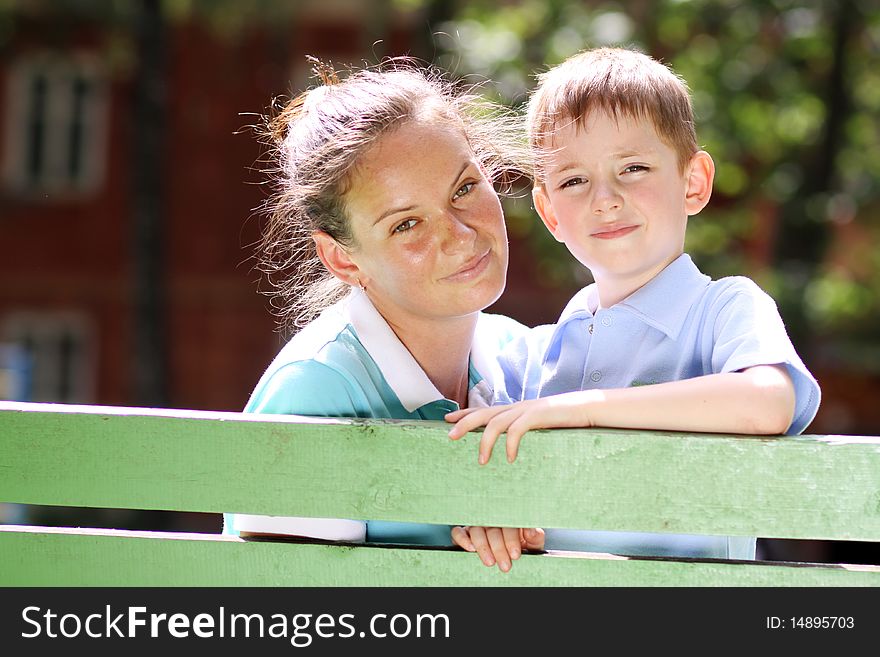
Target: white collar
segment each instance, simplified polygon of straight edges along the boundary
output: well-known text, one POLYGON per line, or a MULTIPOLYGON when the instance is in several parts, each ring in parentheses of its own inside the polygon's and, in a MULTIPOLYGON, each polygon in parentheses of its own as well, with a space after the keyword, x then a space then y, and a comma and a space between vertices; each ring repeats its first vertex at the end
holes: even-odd
MULTIPOLYGON (((426 404, 445 399, 375 307, 364 292, 356 288, 351 293, 348 308, 350 321, 359 339, 378 367, 390 387, 408 412, 412 412, 426 404)), ((475 369, 483 376, 488 376, 494 363, 492 356, 495 352, 490 346, 491 337, 486 330, 480 331, 483 317, 481 312, 470 354, 475 369)))

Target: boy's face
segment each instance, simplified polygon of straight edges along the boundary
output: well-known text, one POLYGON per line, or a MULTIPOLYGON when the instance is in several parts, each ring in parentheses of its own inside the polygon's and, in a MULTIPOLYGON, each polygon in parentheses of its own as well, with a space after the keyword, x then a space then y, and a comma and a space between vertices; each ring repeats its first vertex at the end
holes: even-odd
POLYGON ((536 209, 552 234, 584 265, 590 269, 599 287, 600 298, 605 306, 618 302, 648 282, 683 252, 687 216, 699 213, 709 200, 715 166, 707 153, 700 151, 691 158, 684 171, 680 169, 676 152, 660 139, 651 121, 622 116, 617 120, 603 112, 595 112, 580 127, 573 121, 556 130, 547 150, 544 184, 532 190, 536 209))

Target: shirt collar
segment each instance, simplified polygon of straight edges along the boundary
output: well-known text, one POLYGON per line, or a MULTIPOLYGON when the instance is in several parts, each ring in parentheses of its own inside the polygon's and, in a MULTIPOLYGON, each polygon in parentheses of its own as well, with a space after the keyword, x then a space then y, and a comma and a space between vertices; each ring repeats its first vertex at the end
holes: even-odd
MULTIPOLYGON (((429 403, 446 399, 431 381, 406 347, 399 339, 365 293, 356 287, 352 292, 348 307, 350 321, 359 339, 378 367, 390 387, 406 410, 411 413, 429 403)), ((480 328, 485 322, 478 321, 475 338, 471 350, 472 366, 481 374, 490 372, 494 352, 488 349, 489 337, 480 328)), ((486 391, 476 390, 484 397, 486 391)), ((476 401, 471 394, 470 404, 476 401)))
MULTIPOLYGON (((659 330, 672 339, 676 339, 686 321, 690 309, 696 300, 711 281, 710 277, 702 274, 687 254, 682 254, 645 285, 611 308, 624 310, 634 314, 647 324, 659 330)), ((560 327, 569 321, 575 319, 591 318, 593 314, 589 308, 595 307, 596 285, 591 284, 580 291, 573 297, 560 316, 554 338, 559 334, 560 327)))

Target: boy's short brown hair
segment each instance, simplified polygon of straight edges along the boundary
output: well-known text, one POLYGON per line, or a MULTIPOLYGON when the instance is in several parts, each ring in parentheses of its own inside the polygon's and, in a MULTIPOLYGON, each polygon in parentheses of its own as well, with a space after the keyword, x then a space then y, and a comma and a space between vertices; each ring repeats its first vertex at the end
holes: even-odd
MULTIPOLYGON (((530 146, 538 153, 562 122, 574 120, 580 127, 592 112, 600 110, 613 117, 624 116, 651 120, 660 138, 676 151, 680 168, 684 169, 693 154, 698 151, 691 100, 686 82, 666 66, 646 55, 632 50, 613 48, 599 48, 578 53, 540 76, 538 86, 529 100, 527 120, 530 146)), ((541 158, 537 155, 535 170, 536 183, 543 180, 541 158)))

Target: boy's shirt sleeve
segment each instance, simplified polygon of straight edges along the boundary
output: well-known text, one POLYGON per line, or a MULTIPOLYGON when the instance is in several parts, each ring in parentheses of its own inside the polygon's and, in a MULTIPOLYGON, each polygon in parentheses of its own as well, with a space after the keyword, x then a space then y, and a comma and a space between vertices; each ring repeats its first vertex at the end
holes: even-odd
POLYGON ((792 423, 785 434, 791 435, 803 432, 816 415, 821 397, 819 385, 800 358, 790 340, 774 300, 749 279, 738 277, 732 280, 731 286, 719 301, 721 305, 717 313, 714 326, 714 346, 712 352, 712 372, 733 372, 760 365, 785 365, 793 382, 795 393, 795 410, 792 423))
MULTIPOLYGON (((355 417, 362 415, 363 395, 342 373, 320 362, 313 360, 305 360, 288 364, 280 368, 259 384, 245 408, 245 412, 276 414, 339 417, 355 417)), ((366 535, 366 522, 358 520, 272 516, 226 513, 224 517, 224 533, 237 535, 242 531, 300 536, 329 540, 352 542, 364 542, 366 535)))

